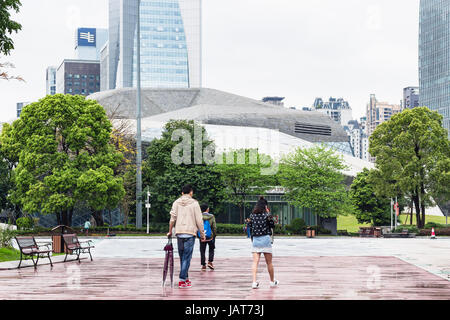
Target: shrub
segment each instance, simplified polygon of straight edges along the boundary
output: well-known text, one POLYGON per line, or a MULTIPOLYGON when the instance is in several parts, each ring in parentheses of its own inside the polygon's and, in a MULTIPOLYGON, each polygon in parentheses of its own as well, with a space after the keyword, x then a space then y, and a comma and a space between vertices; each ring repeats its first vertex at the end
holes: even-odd
POLYGON ((415 226, 407 225, 403 225, 398 227, 392 232, 397 233, 402 233, 403 230, 408 230, 410 234, 411 233, 414 233, 419 234, 419 229, 415 226))
POLYGON ((275 225, 274 233, 277 235, 284 235, 288 233, 288 230, 284 227, 281 225, 275 225))
POLYGON ((428 222, 424 227, 424 229, 441 228, 446 228, 446 226, 445 225, 433 222, 428 222))
POLYGON ((306 228, 306 224, 304 220, 300 218, 299 218, 292 220, 291 224, 286 227, 286 228, 290 233, 299 235, 304 233, 306 228))
POLYGON ((34 228, 35 224, 35 220, 31 217, 27 216, 29 217, 23 217, 19 218, 16 220, 16 224, 19 230, 30 230, 34 228))
POLYGON ((12 247, 12 239, 16 236, 16 232, 15 231, 8 228, 4 229, 0 229, 0 248, 7 248, 12 247))

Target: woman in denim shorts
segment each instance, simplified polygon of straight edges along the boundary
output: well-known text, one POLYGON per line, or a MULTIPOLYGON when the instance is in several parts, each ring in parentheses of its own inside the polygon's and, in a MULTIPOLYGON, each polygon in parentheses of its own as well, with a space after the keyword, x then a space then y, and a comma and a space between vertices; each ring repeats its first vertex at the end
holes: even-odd
POLYGON ((272 261, 272 241, 271 237, 274 226, 273 217, 270 215, 266 200, 262 197, 261 197, 250 216, 249 228, 251 228, 252 240, 253 266, 252 268, 253 278, 252 289, 259 289, 259 282, 257 282, 257 270, 261 255, 261 253, 264 254, 270 278, 270 287, 278 287, 279 281, 274 279, 274 269, 272 261))

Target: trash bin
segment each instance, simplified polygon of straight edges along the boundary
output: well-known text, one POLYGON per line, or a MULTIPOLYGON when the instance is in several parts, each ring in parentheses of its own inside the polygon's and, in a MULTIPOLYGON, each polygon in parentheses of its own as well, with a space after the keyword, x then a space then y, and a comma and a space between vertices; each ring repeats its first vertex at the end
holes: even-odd
POLYGON ((380 228, 375 228, 374 232, 374 236, 377 238, 380 238, 382 235, 382 229, 380 228))
POLYGON ((307 238, 315 238, 315 230, 313 228, 309 227, 308 226, 306 233, 307 238))
POLYGON ((53 253, 65 253, 65 249, 63 237, 62 235, 64 234, 75 233, 73 229, 67 226, 63 225, 59 225, 51 230, 52 234, 52 243, 53 253))

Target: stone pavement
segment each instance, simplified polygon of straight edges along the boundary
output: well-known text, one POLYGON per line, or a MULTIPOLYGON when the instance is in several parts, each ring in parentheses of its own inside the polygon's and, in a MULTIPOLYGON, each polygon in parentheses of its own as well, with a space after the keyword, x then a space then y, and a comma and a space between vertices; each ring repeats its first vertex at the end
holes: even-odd
MULTIPOLYGON (((17 270, 0 270, 0 299, 192 299, 283 299, 450 299, 450 238, 441 238, 437 240, 421 239, 373 239, 341 238, 291 239, 275 238, 274 251, 274 262, 277 278, 282 282, 278 289, 268 289, 268 278, 264 262, 260 264, 260 276, 262 288, 256 291, 249 289, 251 281, 251 257, 250 240, 243 238, 217 238, 216 263, 217 271, 200 272, 198 242, 196 245, 190 275, 194 288, 184 291, 176 288, 163 291, 161 287, 162 268, 164 253, 163 248, 167 240, 163 238, 128 238, 110 238, 106 239, 93 239, 96 247, 93 251, 94 261, 84 260, 80 262, 58 263, 52 268, 48 265, 17 270)), ((179 255, 175 252, 175 282, 178 274, 179 255)), ((49 263, 43 258, 42 263, 49 263)), ((55 257, 56 261, 62 257, 55 257)))
MULTIPOLYGON (((57 264, 52 268, 43 265, 36 270, 30 268, 0 272, 0 299, 15 299, 66 300, 73 299, 88 300, 92 299, 105 300, 111 299, 130 300, 140 299, 167 300, 301 300, 319 299, 324 300, 404 300, 450 300, 450 282, 445 280, 394 257, 278 257, 274 259, 276 276, 280 281, 279 288, 269 288, 269 278, 262 262, 258 273, 262 288, 255 290, 251 290, 251 258, 246 258, 221 258, 216 261, 217 270, 201 272, 198 258, 194 258, 190 272, 193 288, 189 289, 170 288, 168 283, 164 290, 161 285, 163 259, 157 258, 138 259, 134 258, 119 259, 103 258, 97 259, 93 262, 87 261, 57 264)), ((175 268, 175 281, 179 270, 177 262, 175 268)))

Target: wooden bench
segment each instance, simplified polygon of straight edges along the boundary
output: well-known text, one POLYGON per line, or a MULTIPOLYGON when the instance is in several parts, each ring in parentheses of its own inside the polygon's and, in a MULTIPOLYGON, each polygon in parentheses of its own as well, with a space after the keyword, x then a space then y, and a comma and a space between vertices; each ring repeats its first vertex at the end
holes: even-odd
POLYGON ((41 255, 46 255, 50 262, 51 267, 53 267, 53 264, 49 254, 52 252, 51 243, 43 243, 39 245, 36 241, 34 237, 14 237, 17 243, 20 251, 20 260, 18 268, 20 268, 24 256, 30 256, 33 262, 35 268, 37 268, 38 261, 41 255), (46 250, 41 249, 41 247, 46 247, 46 250), (34 256, 37 256, 36 260, 34 260, 34 256))
POLYGON ((91 248, 94 248, 94 246, 90 244, 93 242, 91 240, 85 241, 80 242, 76 234, 63 234, 63 238, 66 250, 66 255, 64 261, 65 263, 68 256, 69 255, 77 255, 77 259, 79 263, 81 263, 80 259, 80 255, 83 253, 89 253, 91 261, 93 261, 93 259, 91 253, 91 248))

